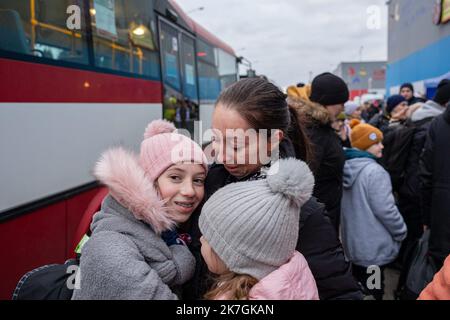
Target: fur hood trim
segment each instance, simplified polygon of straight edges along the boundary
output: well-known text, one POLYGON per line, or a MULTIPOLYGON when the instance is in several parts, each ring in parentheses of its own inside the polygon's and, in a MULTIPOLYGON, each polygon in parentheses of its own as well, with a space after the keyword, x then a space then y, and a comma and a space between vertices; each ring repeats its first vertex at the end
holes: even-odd
POLYGON ((295 97, 288 97, 287 102, 289 106, 294 108, 299 114, 300 116, 305 118, 310 121, 315 121, 322 125, 327 125, 331 123, 331 119, 329 113, 325 107, 321 105, 301 98, 295 97))

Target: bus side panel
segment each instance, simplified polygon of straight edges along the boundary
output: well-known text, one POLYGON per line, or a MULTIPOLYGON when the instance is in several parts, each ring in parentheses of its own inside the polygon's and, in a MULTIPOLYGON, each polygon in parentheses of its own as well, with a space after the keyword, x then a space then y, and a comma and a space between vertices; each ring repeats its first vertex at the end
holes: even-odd
POLYGON ((71 257, 75 241, 74 236, 81 219, 91 200, 102 187, 100 187, 84 192, 65 200, 0 224, 0 251, 2 255, 2 262, 0 266, 0 300, 11 299, 15 287, 20 279, 25 273, 43 265, 55 263, 62 263, 71 257))
POLYGON ((49 65, 29 62, 11 60, 0 58, 0 78, 9 80, 3 81, 0 87, 0 96, 1 102, 32 102, 57 103, 61 102, 70 103, 161 103, 162 90, 161 83, 157 81, 123 76, 49 65))
POLYGON ((54 263, 63 263, 65 259, 67 243, 66 238, 66 203, 63 201, 38 210, 32 213, 21 216, 12 220, 8 220, 0 224, 0 251, 1 255, 0 272, 0 300, 11 299, 15 286, 23 275, 27 272, 42 265, 54 263))

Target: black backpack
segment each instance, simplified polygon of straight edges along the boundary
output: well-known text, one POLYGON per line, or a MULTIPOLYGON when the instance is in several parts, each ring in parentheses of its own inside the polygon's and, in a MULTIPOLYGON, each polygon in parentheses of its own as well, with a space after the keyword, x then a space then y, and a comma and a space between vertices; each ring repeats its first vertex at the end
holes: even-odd
POLYGON ((405 254, 405 266, 401 273, 397 288, 395 292, 395 296, 397 300, 416 300, 422 291, 432 280, 434 275, 438 270, 432 258, 428 252, 428 244, 430 235, 430 231, 428 228, 423 234, 421 238, 415 241, 414 245, 410 246, 410 247, 405 254))
POLYGON ((75 285, 75 274, 78 269, 79 261, 78 259, 71 259, 62 264, 53 264, 42 266, 26 273, 19 281, 13 293, 12 300, 70 300, 72 296, 75 285))
POLYGON ((387 132, 385 135, 383 142, 384 147, 383 154, 383 158, 381 159, 381 163, 390 175, 394 192, 399 190, 402 183, 407 161, 408 159, 411 146, 415 132, 415 127, 409 126, 401 126, 403 127, 387 132))

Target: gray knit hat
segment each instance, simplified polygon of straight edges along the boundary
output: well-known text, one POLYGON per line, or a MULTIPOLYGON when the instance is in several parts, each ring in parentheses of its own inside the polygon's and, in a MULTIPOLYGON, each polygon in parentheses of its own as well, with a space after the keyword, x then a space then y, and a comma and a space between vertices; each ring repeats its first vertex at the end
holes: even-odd
POLYGON ((203 207, 199 220, 199 227, 204 237, 212 248, 227 266, 229 270, 239 274, 247 274, 259 280, 286 263, 293 255, 298 240, 300 207, 310 199, 314 185, 314 178, 308 166, 304 162, 292 158, 279 160, 273 164, 267 173, 267 178, 258 180, 233 183, 222 188, 212 195, 203 207))

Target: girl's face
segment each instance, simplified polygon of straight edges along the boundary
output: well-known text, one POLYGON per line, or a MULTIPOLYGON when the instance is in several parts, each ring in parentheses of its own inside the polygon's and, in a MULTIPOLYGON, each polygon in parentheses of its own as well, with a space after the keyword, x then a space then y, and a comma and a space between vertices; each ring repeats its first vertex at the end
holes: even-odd
POLYGON ((177 164, 170 167, 157 179, 156 184, 158 190, 161 198, 166 201, 166 206, 172 210, 175 215, 175 221, 178 223, 183 223, 187 221, 192 213, 204 197, 204 182, 206 177, 206 173, 204 167, 198 164, 177 164))
POLYGON ((208 267, 209 271, 217 275, 221 275, 226 273, 229 271, 225 264, 221 259, 214 251, 210 246, 203 236, 200 238, 201 244, 201 253, 208 267))
POLYGON ((378 143, 373 145, 369 148, 366 151, 370 153, 376 157, 379 158, 383 157, 382 156, 382 151, 384 147, 382 143, 380 142, 378 143))
POLYGON ((219 103, 216 107, 213 116, 212 123, 212 127, 215 133, 213 140, 213 147, 215 154, 217 163, 223 163, 226 170, 232 175, 238 178, 242 178, 259 170, 263 164, 270 162, 269 156, 274 148, 278 146, 283 137, 283 133, 277 129, 275 136, 267 139, 260 137, 260 133, 256 133, 247 122, 236 110, 225 107, 219 103), (252 135, 252 131, 256 134, 252 135))

